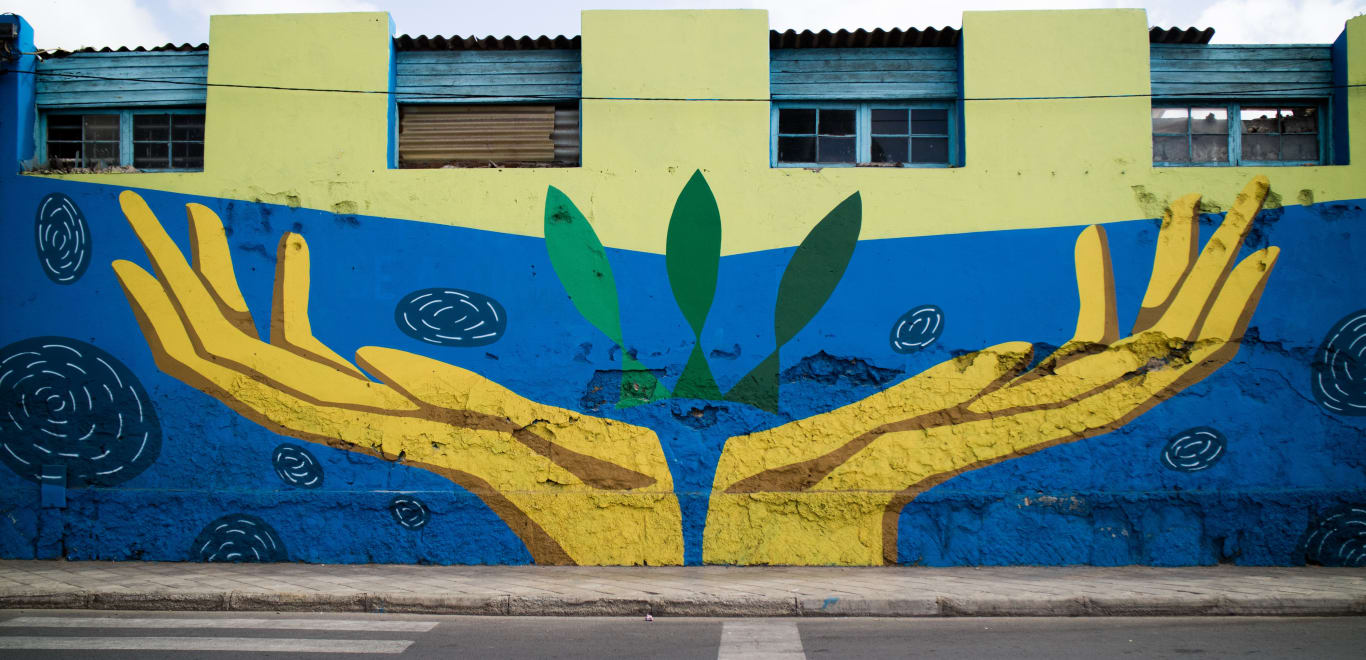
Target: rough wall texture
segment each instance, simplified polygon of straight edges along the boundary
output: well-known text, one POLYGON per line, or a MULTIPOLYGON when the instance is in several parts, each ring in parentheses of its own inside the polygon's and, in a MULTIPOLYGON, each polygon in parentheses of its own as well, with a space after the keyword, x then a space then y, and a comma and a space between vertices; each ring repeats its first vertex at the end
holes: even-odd
MULTIPOLYGON (((950 171, 767 171, 749 193, 745 184, 768 127, 720 128, 748 136, 709 163, 676 151, 635 154, 618 166, 594 156, 590 125, 610 114, 628 136, 663 113, 683 138, 725 118, 678 101, 644 113, 585 104, 585 168, 535 171, 387 171, 377 146, 322 167, 318 151, 301 160, 297 198, 273 203, 232 182, 226 155, 196 175, 0 176, 5 258, 0 261, 0 405, 0 556, 111 559, 478 563, 1058 564, 1361 563, 1366 508, 1366 277, 1358 262, 1366 247, 1362 167, 1150 169, 1141 154, 1102 173, 1125 203, 1092 207, 1108 193, 1085 189, 1094 151, 1067 163, 1022 161, 1008 173, 973 166, 974 113, 967 113, 968 166, 950 171), (467 199, 480 212, 503 205, 511 233, 497 232, 499 218, 431 206, 441 223, 409 217, 427 188, 438 201, 467 199), (1041 206, 1060 220, 995 231, 953 231, 958 215, 1041 216, 1041 206), (968 190, 950 215, 928 177, 968 190), (766 202, 795 216, 776 223, 745 212, 766 202), (916 217, 898 237, 889 208, 916 217), (639 182, 627 203, 600 199, 639 182), (625 209, 636 228, 602 217, 625 209)), ((650 14, 695 32, 716 21, 740 41, 763 34, 753 12, 650 14)), ((615 89, 589 48, 630 12, 585 16, 585 89, 615 89)), ((212 122, 220 102, 239 118, 268 105, 222 92, 210 97, 208 153, 233 146, 212 122)), ((1002 44, 971 54, 993 21, 980 15, 964 23, 967 75, 1002 44)), ((1131 23, 1129 12, 1043 14, 1030 20, 1068 22, 1131 23)), ((752 80, 712 95, 686 70, 671 77, 687 96, 745 95, 752 80)), ((1349 25, 1354 79, 1360 79, 1365 22, 1349 25)), ((26 93, 11 75, 3 87, 7 121, 26 93)), ((213 71, 233 53, 215 22, 213 71)), ((1094 109, 1144 126, 1146 109, 1094 109)), ((1366 134, 1361 94, 1354 92, 1353 139, 1366 134)), ((274 18, 234 17, 224 34, 274 18)), ((353 15, 356 33, 369 34, 373 16, 353 15)))

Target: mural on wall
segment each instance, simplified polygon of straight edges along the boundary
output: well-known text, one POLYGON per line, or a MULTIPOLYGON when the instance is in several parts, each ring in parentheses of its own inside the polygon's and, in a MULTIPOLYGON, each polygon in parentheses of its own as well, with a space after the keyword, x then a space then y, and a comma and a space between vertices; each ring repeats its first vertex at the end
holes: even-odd
MULTIPOLYGON (((538 564, 682 564, 700 528, 700 558, 708 563, 869 564, 898 561, 898 519, 905 504, 957 474, 1117 429, 1213 373, 1234 357, 1280 251, 1274 245, 1237 257, 1268 192, 1268 180, 1257 176, 1242 192, 1202 251, 1199 246, 1198 195, 1178 199, 1162 222, 1147 291, 1130 334, 1121 335, 1109 246, 1104 228, 1090 226, 1078 237, 1073 255, 1080 306, 1072 339, 1036 362, 1033 343, 1015 340, 959 355, 843 407, 724 439, 708 496, 698 506, 676 493, 675 478, 697 479, 670 469, 679 458, 655 429, 531 401, 472 371, 406 351, 364 345, 351 363, 313 336, 309 315, 309 250, 301 234, 289 232, 278 243, 269 338, 259 338, 236 280, 223 224, 208 207, 188 204, 192 260, 188 262, 141 196, 125 190, 118 201, 149 258, 152 272, 123 259, 112 264, 159 368, 276 433, 427 470, 465 488, 501 517, 538 564)), ((665 258, 669 287, 692 336, 692 349, 672 392, 627 344, 617 286, 605 250, 589 222, 565 193, 551 186, 545 200, 545 245, 556 274, 577 311, 613 343, 622 367, 615 404, 623 409, 668 399, 710 400, 694 417, 704 430, 707 411, 778 410, 780 403, 779 351, 821 311, 842 280, 858 243, 862 202, 855 192, 825 215, 787 259, 774 304, 772 349, 726 392, 719 387, 702 338, 717 290, 721 228, 719 207, 700 171, 685 184, 670 221, 665 258)), ((394 317, 404 334, 427 343, 474 347, 496 341, 507 328, 507 312, 489 296, 458 289, 425 289, 402 298, 394 317)), ((892 327, 891 350, 910 354, 929 346, 944 332, 944 312, 932 304, 908 310, 892 327)), ((200 556, 229 530, 242 528, 257 556, 287 556, 276 534, 263 522, 239 516, 213 523, 194 545, 200 556)), ((417 531, 429 523, 430 509, 417 497, 399 496, 388 506, 395 523, 417 531)), ((1171 447, 1174 465, 1213 465, 1224 445, 1210 441, 1202 448, 1171 447)), ((299 454, 284 464, 280 479, 308 479, 312 465, 299 454)))

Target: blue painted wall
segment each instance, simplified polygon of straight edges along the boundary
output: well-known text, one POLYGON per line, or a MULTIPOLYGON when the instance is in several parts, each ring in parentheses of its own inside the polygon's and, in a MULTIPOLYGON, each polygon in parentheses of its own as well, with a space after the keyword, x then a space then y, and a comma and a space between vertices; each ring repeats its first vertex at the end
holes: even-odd
MULTIPOLYGON (((1058 345, 1070 338, 1076 311, 1072 254, 1077 227, 861 242, 831 301, 782 352, 782 410, 775 415, 737 404, 676 400, 618 410, 601 390, 620 363, 615 347, 574 310, 550 265, 543 240, 421 223, 139 190, 162 220, 180 218, 186 202, 204 203, 220 214, 228 230, 241 287, 263 330, 270 306, 275 243, 285 230, 304 234, 313 256, 312 320, 314 332, 344 356, 364 345, 392 346, 469 368, 534 400, 657 428, 683 504, 687 560, 700 562, 701 531, 713 471, 725 437, 809 416, 859 399, 955 355, 1011 339, 1058 345), (432 286, 480 292, 502 303, 509 319, 503 338, 476 348, 434 346, 409 337, 394 322, 394 305, 407 293, 432 286), (942 307, 946 326, 939 340, 924 351, 899 355, 887 342, 889 327, 903 312, 926 303, 942 307)), ((1283 254, 1235 361, 1118 431, 957 476, 911 503, 900 516, 900 561, 929 564, 1297 564, 1306 559, 1297 546, 1320 510, 1366 501, 1366 418, 1334 415, 1317 405, 1309 384, 1313 353, 1335 322, 1366 305, 1366 236, 1357 230, 1366 200, 1266 209, 1244 251, 1279 244, 1283 254), (1162 450, 1174 433, 1196 426, 1214 427, 1227 438, 1226 454, 1209 469, 1187 474, 1162 466, 1162 450)), ((118 188, 7 175, 0 177, 5 258, 0 260, 0 346, 37 336, 63 336, 96 345, 126 365, 146 389, 162 425, 161 455, 144 473, 115 487, 67 488, 65 508, 43 508, 38 485, 0 468, 0 556, 178 560, 194 559, 194 541, 204 527, 221 516, 247 512, 274 528, 290 560, 320 562, 526 563, 531 558, 516 537, 479 499, 427 471, 275 435, 158 370, 108 263, 117 258, 146 261, 117 206, 118 188), (84 214, 91 238, 90 267, 74 284, 56 284, 43 272, 34 247, 34 216, 42 199, 53 191, 68 195, 84 214), (324 475, 317 487, 290 486, 276 471, 272 456, 282 443, 306 446, 324 475), (417 530, 398 524, 388 505, 397 492, 418 496, 430 510, 429 523, 417 530)), ((772 349, 771 306, 789 249, 723 258, 718 296, 703 339, 723 391, 772 349)), ((691 348, 690 331, 670 295, 662 256, 609 250, 621 291, 624 333, 640 361, 676 380, 691 348)), ((1157 222, 1142 220, 1108 224, 1122 328, 1131 325, 1151 266, 1157 222)), ((180 246, 188 245, 185 225, 172 219, 166 226, 180 246)), ((1202 235, 1207 239, 1220 216, 1203 216, 1202 235)))

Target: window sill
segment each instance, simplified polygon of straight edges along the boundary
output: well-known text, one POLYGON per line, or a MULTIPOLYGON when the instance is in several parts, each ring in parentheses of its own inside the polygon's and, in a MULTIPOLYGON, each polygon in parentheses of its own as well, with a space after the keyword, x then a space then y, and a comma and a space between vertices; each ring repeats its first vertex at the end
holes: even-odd
POLYGON ((903 163, 875 163, 867 162, 865 163, 777 163, 771 164, 771 168, 781 168, 786 169, 793 168, 817 170, 827 168, 854 168, 877 169, 951 169, 963 166, 955 164, 925 164, 903 163))
POLYGON ((414 170, 453 169, 572 169, 580 168, 582 164, 575 162, 491 161, 458 161, 446 163, 400 163, 397 169, 414 170))
POLYGON ((1307 167, 1332 166, 1326 163, 1306 161, 1253 161, 1238 163, 1176 163, 1156 162, 1151 165, 1155 168, 1182 168, 1205 167, 1223 167, 1227 168, 1246 167, 1307 167))

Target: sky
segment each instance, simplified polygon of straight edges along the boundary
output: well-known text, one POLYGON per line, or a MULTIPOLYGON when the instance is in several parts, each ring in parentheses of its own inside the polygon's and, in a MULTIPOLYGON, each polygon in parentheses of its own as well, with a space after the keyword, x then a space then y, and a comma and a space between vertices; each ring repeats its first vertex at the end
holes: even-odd
POLYGON ((1140 7, 1147 9, 1150 26, 1216 28, 1215 43, 1329 43, 1336 38, 1348 18, 1366 13, 1366 0, 1150 0, 1141 4, 1135 1, 1031 0, 1010 2, 999 0, 519 0, 148 0, 0 0, 0 10, 23 15, 33 26, 38 47, 74 49, 86 46, 147 46, 208 41, 210 15, 227 14, 389 10, 399 34, 459 36, 578 35, 581 9, 767 8, 772 29, 823 29, 960 27, 963 10, 1115 8, 1140 7))

